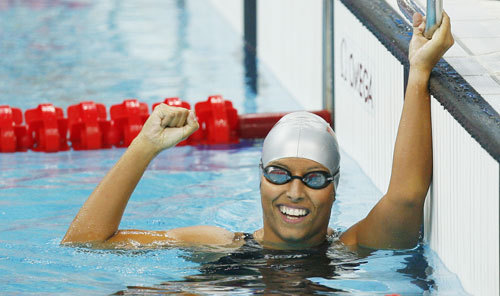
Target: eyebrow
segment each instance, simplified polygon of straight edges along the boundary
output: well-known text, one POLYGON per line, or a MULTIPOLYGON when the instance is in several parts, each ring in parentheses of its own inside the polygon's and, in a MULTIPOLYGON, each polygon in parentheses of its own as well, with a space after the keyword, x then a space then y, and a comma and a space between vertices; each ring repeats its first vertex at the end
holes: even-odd
POLYGON ((279 166, 284 168, 288 170, 290 170, 290 169, 287 165, 283 164, 278 161, 273 161, 269 163, 268 166, 270 165, 273 166, 279 166))
POLYGON ((326 168, 324 168, 319 166, 314 166, 316 167, 311 167, 306 170, 309 171, 316 170, 323 171, 328 171, 324 169, 326 168))

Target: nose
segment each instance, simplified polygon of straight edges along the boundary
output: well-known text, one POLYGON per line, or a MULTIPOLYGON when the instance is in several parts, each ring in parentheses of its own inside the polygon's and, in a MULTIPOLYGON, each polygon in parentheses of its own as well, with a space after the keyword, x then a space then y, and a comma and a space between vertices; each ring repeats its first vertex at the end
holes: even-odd
POLYGON ((293 179, 289 184, 288 188, 287 193, 288 198, 293 202, 298 202, 304 199, 305 191, 304 193, 305 186, 301 180, 297 179, 293 179))

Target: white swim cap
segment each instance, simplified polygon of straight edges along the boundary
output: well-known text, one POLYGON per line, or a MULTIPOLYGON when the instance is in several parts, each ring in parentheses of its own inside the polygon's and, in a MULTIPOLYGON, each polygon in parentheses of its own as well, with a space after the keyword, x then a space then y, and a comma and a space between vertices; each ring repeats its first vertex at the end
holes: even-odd
POLYGON ((335 190, 337 190, 340 175, 339 171, 340 157, 339 148, 335 134, 329 124, 322 118, 310 112, 301 111, 288 114, 281 118, 273 127, 264 140, 261 160, 264 167, 270 162, 282 158, 295 157, 309 159, 317 162, 328 168, 330 172, 334 177, 335 190))

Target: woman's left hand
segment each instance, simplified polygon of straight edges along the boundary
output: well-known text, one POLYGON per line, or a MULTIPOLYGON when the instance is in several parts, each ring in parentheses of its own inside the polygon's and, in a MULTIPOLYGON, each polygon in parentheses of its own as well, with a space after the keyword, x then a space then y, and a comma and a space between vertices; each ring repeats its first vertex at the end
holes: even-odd
POLYGON ((413 17, 413 36, 409 46, 409 53, 410 69, 419 71, 429 75, 433 68, 449 48, 455 43, 451 32, 451 28, 449 16, 444 11, 443 13, 442 23, 434 33, 431 39, 427 39, 423 34, 425 27, 425 18, 418 13, 415 13, 413 17))

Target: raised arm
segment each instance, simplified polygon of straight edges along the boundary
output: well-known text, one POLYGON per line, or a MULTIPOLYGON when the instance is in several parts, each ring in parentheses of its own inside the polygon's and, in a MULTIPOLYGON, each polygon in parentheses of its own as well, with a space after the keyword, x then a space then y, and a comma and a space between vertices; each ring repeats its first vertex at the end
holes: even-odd
POLYGON ((117 231, 125 208, 132 193, 147 167, 154 157, 163 150, 173 146, 189 136, 198 128, 198 124, 192 111, 181 108, 171 107, 161 103, 153 112, 144 125, 140 133, 133 141, 124 154, 111 170, 107 174, 91 194, 74 219, 61 243, 75 243, 102 242, 112 237, 117 231))
POLYGON ((430 41, 423 36, 425 22, 420 14, 415 14, 413 22, 413 35, 409 49, 410 68, 404 104, 394 151, 392 171, 389 187, 386 194, 365 218, 345 232, 341 239, 346 245, 359 245, 372 248, 389 248, 393 249, 414 247, 417 243, 422 222, 424 201, 431 181, 432 171, 432 146, 430 100, 428 85, 431 70, 443 55, 451 46, 454 42, 451 33, 449 17, 443 12, 443 22, 430 41))

